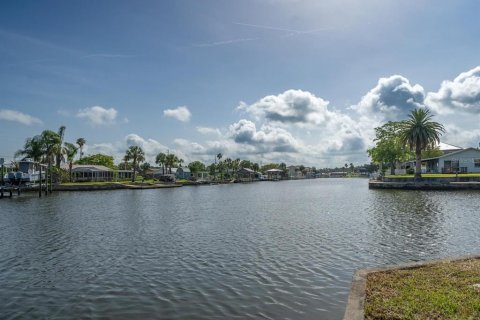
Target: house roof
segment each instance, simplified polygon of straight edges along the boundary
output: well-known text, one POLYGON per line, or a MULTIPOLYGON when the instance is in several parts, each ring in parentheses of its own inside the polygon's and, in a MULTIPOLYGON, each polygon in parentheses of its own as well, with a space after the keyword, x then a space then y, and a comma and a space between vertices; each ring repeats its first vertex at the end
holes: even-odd
POLYGON ((470 148, 472 147, 465 149, 461 149, 457 151, 452 152, 436 157, 429 158, 423 159, 422 160, 422 161, 431 160, 442 158, 449 156, 450 156, 462 153, 466 151, 475 150, 473 151, 478 151, 480 154, 480 150, 475 148, 470 148))
MULTIPOLYGON (((73 165, 72 167, 72 171, 75 172, 90 172, 109 171, 107 172, 113 171, 113 170, 107 167, 99 165, 73 165)), ((63 167, 66 169, 68 169, 68 165, 63 167)))
POLYGON ((437 145, 437 146, 440 151, 461 150, 463 150, 463 148, 456 146, 441 142, 437 145))
POLYGON ((279 169, 277 169, 273 168, 275 169, 270 169, 265 172, 273 172, 271 173, 278 172, 283 172, 283 170, 279 169))

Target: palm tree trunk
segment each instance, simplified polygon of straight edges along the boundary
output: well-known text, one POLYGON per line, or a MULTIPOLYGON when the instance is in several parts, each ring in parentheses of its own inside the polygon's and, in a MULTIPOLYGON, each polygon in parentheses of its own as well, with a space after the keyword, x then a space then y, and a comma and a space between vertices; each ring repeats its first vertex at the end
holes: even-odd
POLYGON ((132 182, 135 182, 136 170, 136 159, 134 159, 133 164, 133 169, 132 182))
POLYGON ((415 176, 415 180, 420 179, 421 179, 421 150, 418 146, 416 149, 416 163, 415 176))
POLYGON ((70 160, 69 169, 70 182, 72 182, 72 170, 73 162, 71 161, 70 160))

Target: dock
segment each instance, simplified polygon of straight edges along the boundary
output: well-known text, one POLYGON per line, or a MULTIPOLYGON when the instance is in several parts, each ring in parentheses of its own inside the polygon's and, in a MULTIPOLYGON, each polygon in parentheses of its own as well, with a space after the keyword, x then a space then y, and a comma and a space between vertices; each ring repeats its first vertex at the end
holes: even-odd
POLYGON ((0 186, 0 199, 7 197, 12 198, 14 194, 19 196, 21 192, 21 188, 18 186, 0 186))

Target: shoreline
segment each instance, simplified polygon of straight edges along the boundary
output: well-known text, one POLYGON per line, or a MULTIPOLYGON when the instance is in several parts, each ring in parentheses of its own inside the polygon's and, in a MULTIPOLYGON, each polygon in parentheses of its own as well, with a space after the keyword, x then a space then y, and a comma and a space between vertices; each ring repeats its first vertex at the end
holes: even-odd
POLYGON ((436 180, 430 179, 422 181, 414 181, 412 178, 408 181, 392 181, 392 179, 387 179, 390 181, 380 181, 370 180, 368 183, 369 189, 389 189, 412 190, 476 190, 480 190, 480 181, 454 181, 436 180))

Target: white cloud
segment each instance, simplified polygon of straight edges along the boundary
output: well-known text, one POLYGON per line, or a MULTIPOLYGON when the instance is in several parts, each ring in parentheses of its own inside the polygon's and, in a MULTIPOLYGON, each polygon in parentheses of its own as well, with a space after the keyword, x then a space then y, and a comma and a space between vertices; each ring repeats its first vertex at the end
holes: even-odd
POLYGON ((90 124, 95 125, 109 125, 114 124, 118 113, 114 108, 106 108, 99 106, 95 106, 82 109, 75 115, 79 118, 86 119, 90 124))
POLYGON ((197 126, 196 129, 199 133, 206 135, 207 135, 211 134, 220 136, 221 134, 220 130, 217 128, 203 127, 197 126))
POLYGON ((0 120, 3 120, 15 122, 26 125, 39 124, 43 124, 43 122, 39 119, 27 114, 18 111, 7 109, 0 109, 0 120))
POLYGON ((438 92, 429 92, 427 96, 427 105, 440 114, 447 114, 459 111, 469 113, 480 114, 480 66, 477 67, 462 73, 452 81, 448 80, 443 81, 438 92))
POLYGON ((169 148, 162 144, 158 141, 150 138, 146 139, 137 134, 133 133, 125 136, 126 147, 125 149, 131 146, 138 146, 142 148, 148 161, 152 161, 158 153, 167 151, 169 148))
POLYGON ((237 143, 250 145, 256 148, 258 153, 271 152, 297 152, 300 144, 291 134, 291 133, 284 129, 267 125, 262 126, 258 131, 254 122, 243 119, 238 122, 231 125, 230 130, 233 140, 237 143))
POLYGON ((255 116, 257 120, 264 120, 267 122, 271 122, 289 124, 294 124, 301 127, 318 125, 329 121, 333 113, 329 111, 327 107, 329 102, 317 97, 310 92, 299 90, 288 90, 278 95, 270 95, 265 97, 250 105, 243 102, 242 101, 237 109, 245 111, 255 116))
POLYGON ((191 113, 187 107, 185 106, 181 106, 174 109, 168 109, 164 110, 164 116, 167 117, 171 117, 176 119, 179 121, 183 122, 187 122, 189 121, 191 117, 191 113))
POLYGON ((362 115, 388 121, 393 121, 405 119, 411 110, 423 106, 425 95, 423 87, 417 84, 411 85, 409 80, 399 75, 395 75, 385 78, 380 78, 376 86, 367 93, 356 106, 351 107, 362 115))

